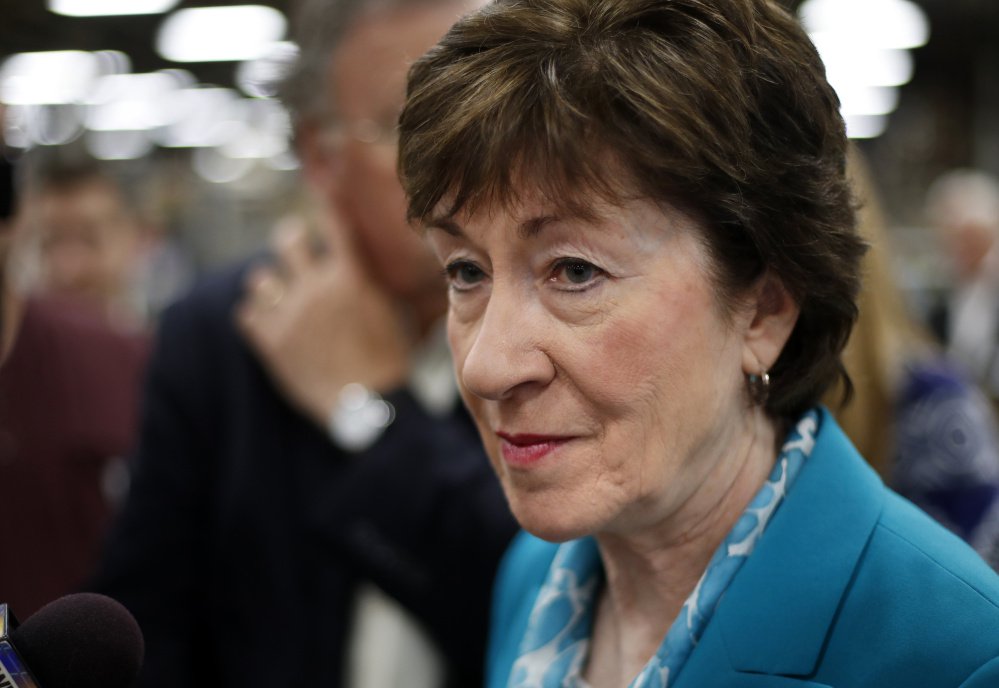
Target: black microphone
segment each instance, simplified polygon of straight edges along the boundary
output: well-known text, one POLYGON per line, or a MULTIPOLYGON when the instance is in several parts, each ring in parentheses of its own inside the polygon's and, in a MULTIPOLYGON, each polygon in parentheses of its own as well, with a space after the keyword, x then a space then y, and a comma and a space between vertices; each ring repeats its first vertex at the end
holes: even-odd
POLYGON ((0 688, 128 688, 133 685, 141 667, 144 651, 142 634, 136 621, 124 606, 112 599, 95 593, 77 593, 60 598, 46 605, 19 625, 5 604, 0 604, 0 688))

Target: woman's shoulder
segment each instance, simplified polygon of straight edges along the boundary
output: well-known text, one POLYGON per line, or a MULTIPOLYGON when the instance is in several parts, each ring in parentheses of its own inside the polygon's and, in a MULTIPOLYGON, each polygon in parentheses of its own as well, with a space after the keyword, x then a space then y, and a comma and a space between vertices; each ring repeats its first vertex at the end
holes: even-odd
MULTIPOLYGON (((869 579, 872 583, 872 594, 887 603, 894 597, 900 606, 905 601, 923 612, 970 618, 979 613, 981 619, 989 619, 999 638, 999 577, 969 545, 908 500, 882 484, 855 453, 834 423, 824 420, 824 438, 830 451, 828 456, 817 451, 815 458, 820 459, 816 474, 811 476, 814 488, 832 490, 829 481, 843 483, 837 498, 824 501, 816 491, 806 496, 809 502, 805 511, 819 520, 831 518, 842 509, 843 501, 857 499, 868 506, 870 529, 866 526, 855 529, 854 538, 867 533, 858 561, 851 594, 855 594, 860 584, 869 579), (944 598, 971 592, 977 601, 973 609, 965 607, 959 616, 952 609, 938 608, 927 602, 927 597, 944 598)), ((801 521, 815 526, 814 520, 804 517, 801 521)))
MULTIPOLYGON (((894 562, 897 572, 894 576, 895 584, 942 590, 950 588, 970 590, 981 603, 973 607, 985 618, 990 618, 999 634, 999 575, 965 542, 956 535, 941 526, 923 511, 896 493, 888 491, 884 510, 872 539, 867 559, 881 559, 894 562)), ((973 609, 967 608, 967 614, 974 615, 973 609)))
POLYGON ((884 507, 847 590, 825 646, 819 676, 830 685, 880 686, 885 685, 928 686, 968 686, 993 685, 999 674, 999 578, 972 549, 902 497, 888 491, 884 507))
POLYGON ((840 686, 957 686, 999 656, 999 578, 966 543, 884 485, 853 449, 829 415, 824 413, 813 453, 761 541, 728 592, 718 611, 727 643, 726 651, 740 670, 766 671, 795 660, 794 671, 812 674, 821 684, 840 686))

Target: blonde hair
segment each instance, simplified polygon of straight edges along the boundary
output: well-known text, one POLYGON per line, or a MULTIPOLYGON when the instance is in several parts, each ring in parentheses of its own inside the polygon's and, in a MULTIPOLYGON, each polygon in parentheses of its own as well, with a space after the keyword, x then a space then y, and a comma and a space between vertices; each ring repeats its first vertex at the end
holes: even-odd
POLYGON ((848 159, 848 175, 859 203, 858 231, 870 247, 862 262, 863 286, 858 300, 859 316, 843 354, 843 360, 854 387, 851 402, 837 407, 837 389, 824 398, 833 409, 837 420, 863 456, 883 476, 889 475, 894 448, 893 437, 895 402, 906 362, 916 358, 933 356, 934 348, 931 337, 911 317, 895 280, 889 257, 890 248, 886 225, 869 168, 858 150, 852 146, 848 159))

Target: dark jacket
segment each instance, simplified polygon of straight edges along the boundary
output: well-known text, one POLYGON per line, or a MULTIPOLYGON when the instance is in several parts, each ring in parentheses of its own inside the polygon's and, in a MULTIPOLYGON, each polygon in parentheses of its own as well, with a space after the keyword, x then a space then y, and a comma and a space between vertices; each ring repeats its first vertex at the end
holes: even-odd
POLYGON ((376 583, 422 620, 450 663, 450 685, 479 685, 493 571, 515 526, 475 432, 463 409, 442 420, 427 415, 406 390, 388 395, 397 410, 396 420, 373 447, 351 456, 337 449, 322 431, 284 402, 235 328, 232 310, 241 293, 245 266, 209 280, 164 313, 147 383, 132 492, 110 541, 95 588, 122 601, 139 620, 147 643, 141 686, 230 687, 256 685, 335 688, 342 684, 344 644, 350 628, 353 590, 362 579, 376 583))

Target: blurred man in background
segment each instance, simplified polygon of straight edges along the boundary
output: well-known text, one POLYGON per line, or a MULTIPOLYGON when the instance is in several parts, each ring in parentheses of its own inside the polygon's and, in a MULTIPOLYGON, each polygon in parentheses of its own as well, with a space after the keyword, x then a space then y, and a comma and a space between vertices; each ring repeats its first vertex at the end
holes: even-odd
POLYGON ((956 361, 964 365, 971 375, 995 401, 999 400, 999 244, 999 182, 990 175, 976 170, 962 169, 948 172, 932 184, 927 195, 927 214, 948 255, 953 273, 953 283, 949 294, 930 314, 931 328, 946 345, 948 354, 956 361))
POLYGON ((0 338, 4 360, 0 369, 0 474, 6 518, 0 519, 0 538, 4 553, 0 574, 0 598, 24 619, 48 601, 79 588, 94 568, 117 493, 123 455, 130 449, 136 424, 139 379, 145 358, 145 340, 115 331, 94 310, 82 310, 55 297, 23 298, 10 283, 15 254, 27 228, 15 214, 14 173, 0 145, 0 338))
POLYGON ((71 147, 36 156, 31 167, 29 192, 23 200, 23 219, 31 236, 31 251, 24 257, 33 259, 22 279, 32 291, 75 300, 82 307, 97 310, 116 327, 128 331, 141 330, 152 322, 167 300, 175 299, 180 288, 189 285, 192 272, 189 261, 182 256, 139 203, 139 191, 134 184, 126 185, 87 154, 71 147))
POLYGON ((313 237, 293 223, 279 232, 274 257, 212 278, 164 314, 146 391, 144 416, 131 496, 107 552, 97 587, 123 601, 139 620, 146 638, 146 661, 141 686, 378 686, 479 686, 493 570, 515 526, 457 395, 441 327, 447 297, 434 259, 405 221, 405 199, 395 175, 395 122, 403 103, 405 68, 439 38, 468 5, 461 0, 308 0, 299 9, 297 38, 302 54, 284 84, 306 182, 314 193, 321 230, 313 237), (430 644, 412 633, 414 627, 429 632, 430 644), (397 602, 407 610, 409 621, 399 621, 397 602))
POLYGON ((103 173, 94 163, 87 161, 53 161, 41 170, 25 208, 27 218, 37 236, 40 262, 39 289, 44 293, 75 298, 98 309, 114 321, 134 319, 136 315, 130 292, 139 251, 140 235, 139 223, 115 180, 103 173))

